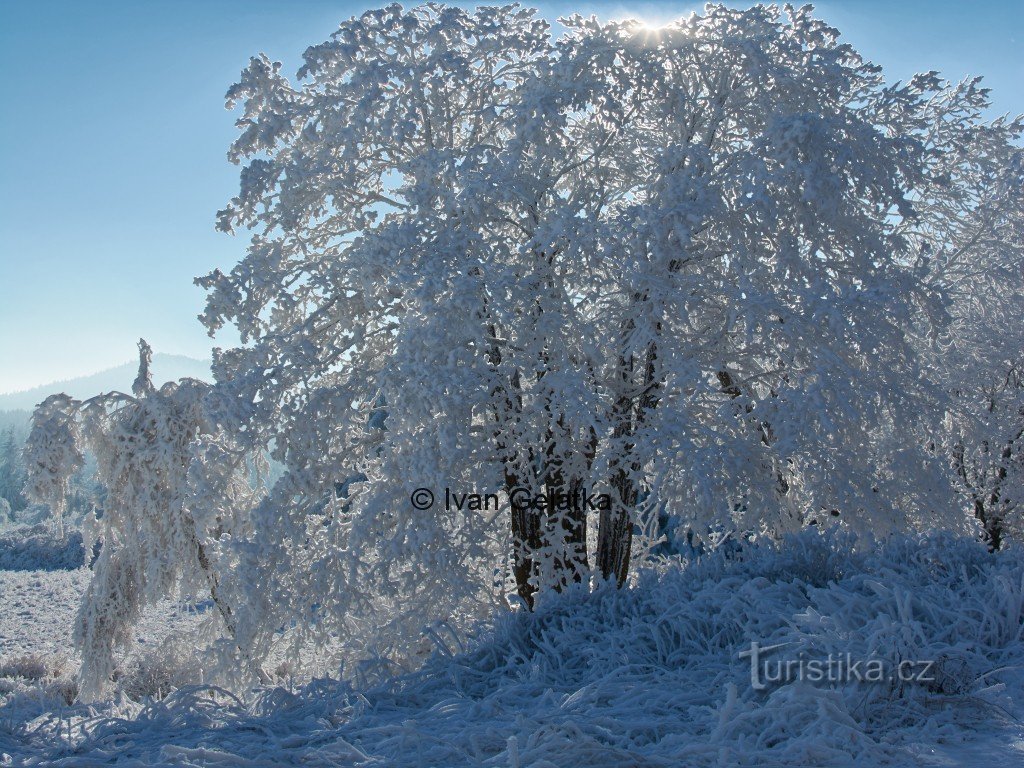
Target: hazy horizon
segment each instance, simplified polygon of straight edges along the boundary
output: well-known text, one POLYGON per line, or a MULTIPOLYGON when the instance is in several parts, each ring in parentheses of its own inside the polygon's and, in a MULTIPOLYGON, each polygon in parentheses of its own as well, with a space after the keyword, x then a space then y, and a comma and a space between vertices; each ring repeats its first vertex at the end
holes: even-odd
MULTIPOLYGON (((138 363, 137 358, 122 361, 113 365, 106 365, 99 369, 83 371, 73 376, 44 382, 15 390, 0 390, 0 398, 12 395, 18 395, 40 389, 73 382, 93 377, 129 366, 137 369, 138 363)), ((154 362, 158 363, 162 360, 173 359, 182 360, 190 362, 209 365, 211 361, 210 357, 202 358, 184 354, 154 352, 154 362)))
MULTIPOLYGON (((251 55, 264 50, 292 77, 307 46, 327 39, 339 21, 377 4, 317 0, 300 4, 232 0, 215 4, 187 0, 173 4, 8 2, 0 6, 0 58, 8 74, 1 86, 5 108, 0 130, 6 172, 0 180, 0 284, 9 288, 0 305, 0 392, 19 391, 118 365, 134 357, 136 339, 144 336, 156 351, 206 359, 213 344, 196 318, 205 300, 191 279, 215 268, 228 269, 241 258, 248 239, 215 233, 214 216, 238 190, 237 169, 225 159, 236 116, 224 109, 223 96, 251 55)), ((976 8, 960 3, 915 2, 896 5, 873 1, 817 4, 817 15, 836 26, 859 51, 883 67, 889 80, 905 79, 918 70, 934 68, 950 79, 981 73, 991 88, 996 113, 1024 113, 1024 70, 1019 53, 1022 25, 1019 5, 1001 1, 976 8)), ((703 3, 585 3, 536 3, 549 19, 575 10, 610 18, 635 16, 657 22, 687 14, 703 3)), ((215 342, 224 346, 234 341, 230 332, 215 342)))
MULTIPOLYGON (((115 391, 129 393, 137 375, 138 363, 137 359, 67 379, 53 381, 18 391, 0 392, 0 415, 15 412, 31 412, 41 402, 51 395, 62 392, 80 400, 115 391)), ((155 353, 151 363, 151 372, 154 382, 159 386, 168 381, 174 381, 184 378, 193 378, 212 381, 211 361, 182 355, 155 353)))

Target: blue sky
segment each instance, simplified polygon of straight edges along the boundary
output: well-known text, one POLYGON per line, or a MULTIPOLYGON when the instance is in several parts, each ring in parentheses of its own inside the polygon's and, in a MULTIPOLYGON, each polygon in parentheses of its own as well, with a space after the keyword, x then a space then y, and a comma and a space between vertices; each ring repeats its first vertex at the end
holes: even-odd
MULTIPOLYGON (((223 94, 251 55, 264 50, 293 73, 306 46, 326 39, 338 22, 376 4, 312 1, 225 0, 162 2, 61 2, 0 0, 0 153, 0 393, 100 370, 132 358, 141 335, 159 351, 206 357, 212 344, 197 320, 204 298, 191 279, 216 267, 229 268, 243 252, 246 240, 214 232, 214 215, 237 189, 237 170, 224 156, 234 133, 232 114, 224 109, 223 94)), ((996 112, 1024 113, 1024 2, 905 2, 854 0, 816 4, 819 15, 838 27, 861 52, 884 67, 891 80, 932 68, 951 78, 982 73, 993 90, 996 112)), ((638 16, 657 22, 691 12, 699 3, 538 3, 540 10, 551 18, 574 11, 615 18, 638 16)))

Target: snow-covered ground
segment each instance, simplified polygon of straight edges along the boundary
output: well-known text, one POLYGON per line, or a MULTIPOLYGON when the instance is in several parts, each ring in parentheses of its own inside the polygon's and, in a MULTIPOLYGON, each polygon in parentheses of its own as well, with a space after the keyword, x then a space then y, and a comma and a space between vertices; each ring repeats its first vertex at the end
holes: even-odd
POLYGON ((0 627, 0 656, 6 659, 29 654, 62 654, 72 657, 71 631, 77 605, 91 574, 85 569, 46 571, 42 570, 14 571, 0 570, 0 604, 3 612, 0 627))
MULTIPOLYGON (((762 547, 736 558, 717 554, 685 569, 674 566, 644 573, 634 589, 558 596, 534 613, 503 615, 466 642, 439 639, 437 651, 419 672, 361 689, 350 683, 319 679, 297 689, 266 688, 238 697, 213 687, 194 686, 138 703, 127 698, 94 707, 67 704, 48 670, 21 670, 37 677, 34 709, 29 680, 0 703, 0 764, 73 766, 128 765, 241 766, 312 765, 610 767, 643 766, 1024 766, 1024 624, 1024 553, 1015 549, 992 556, 976 543, 939 536, 896 540, 847 552, 848 540, 811 533, 776 548, 762 547), (747 651, 754 640, 763 647, 784 643, 766 659, 826 659, 829 655, 856 660, 932 662, 927 682, 848 680, 831 685, 794 679, 755 690, 747 651)), ((71 655, 67 650, 71 617, 87 574, 81 571, 0 573, 0 652, 6 673, 16 672, 13 657, 71 655)), ((151 643, 189 616, 176 616, 168 612, 140 632, 140 639, 151 643)))

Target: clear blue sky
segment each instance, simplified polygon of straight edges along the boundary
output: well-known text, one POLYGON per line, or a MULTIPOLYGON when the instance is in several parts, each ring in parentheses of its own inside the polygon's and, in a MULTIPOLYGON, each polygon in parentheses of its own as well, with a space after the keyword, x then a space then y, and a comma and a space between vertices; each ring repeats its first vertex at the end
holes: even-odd
MULTIPOLYGON (((133 358, 136 338, 146 337, 156 350, 205 358, 212 343, 196 319, 204 298, 191 279, 216 267, 230 267, 243 252, 246 240, 214 232, 214 215, 237 189, 237 170, 224 157, 234 133, 232 114, 224 110, 223 94, 252 54, 262 51, 281 61, 292 75, 306 46, 326 39, 339 21, 376 4, 325 1, 181 0, 174 2, 47 2, 43 0, 0 0, 0 143, 3 165, 0 175, 0 393, 100 370, 133 358)), ((934 1, 851 0, 817 4, 818 14, 839 28, 861 52, 885 68, 891 80, 919 71, 937 68, 949 78, 985 74, 998 112, 1024 113, 1024 0, 979 3, 934 1)), ((592 3, 584 5, 545 2, 537 5, 550 18, 575 10, 615 18, 633 15, 661 22, 701 6, 693 3, 592 3)))

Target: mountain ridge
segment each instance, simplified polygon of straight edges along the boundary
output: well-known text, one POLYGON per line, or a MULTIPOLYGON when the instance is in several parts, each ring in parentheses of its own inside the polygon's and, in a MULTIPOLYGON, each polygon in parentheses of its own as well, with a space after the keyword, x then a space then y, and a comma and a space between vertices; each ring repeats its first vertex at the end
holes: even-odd
MULTIPOLYGON (((93 396, 102 392, 117 391, 129 392, 138 371, 138 361, 134 360, 90 374, 57 381, 20 391, 0 394, 0 410, 30 410, 47 397, 55 393, 64 392, 79 399, 93 396)), ((166 381, 189 377, 209 381, 212 377, 210 369, 211 361, 194 358, 184 355, 156 352, 153 356, 151 367, 154 383, 158 386, 166 381)))

